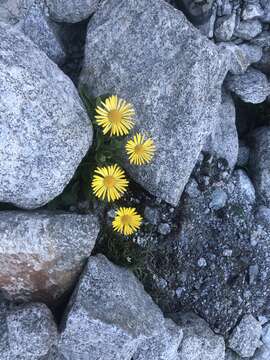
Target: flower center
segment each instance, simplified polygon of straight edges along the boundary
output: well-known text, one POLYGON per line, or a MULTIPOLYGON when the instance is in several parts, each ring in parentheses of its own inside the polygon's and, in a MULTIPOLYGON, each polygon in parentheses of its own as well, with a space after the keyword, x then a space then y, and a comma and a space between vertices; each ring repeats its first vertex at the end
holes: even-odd
POLYGON ((112 124, 119 124, 122 120, 122 114, 117 110, 111 110, 108 115, 109 119, 110 120, 112 124))
POLYGON ((110 175, 109 175, 105 177, 104 178, 104 186, 108 188, 113 188, 115 186, 115 182, 116 182, 114 177, 110 175))
POLYGON ((142 144, 139 144, 135 146, 135 153, 139 155, 142 155, 144 153, 144 149, 142 144))
POLYGON ((131 219, 130 215, 123 215, 121 219, 121 221, 123 225, 127 225, 131 223, 131 219))

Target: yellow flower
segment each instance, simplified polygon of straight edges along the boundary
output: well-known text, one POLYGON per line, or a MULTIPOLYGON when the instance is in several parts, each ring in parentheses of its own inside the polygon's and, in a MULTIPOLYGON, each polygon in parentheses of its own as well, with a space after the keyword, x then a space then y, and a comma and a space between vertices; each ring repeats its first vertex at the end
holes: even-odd
POLYGON ((135 208, 131 208, 121 207, 117 210, 115 218, 112 224, 114 230, 121 233, 122 234, 126 235, 130 235, 137 231, 138 230, 140 226, 142 221, 142 217, 138 214, 135 208))
POLYGON ((101 106, 97 106, 96 111, 97 115, 95 117, 97 124, 102 127, 104 135, 110 132, 110 136, 114 135, 121 136, 128 134, 134 125, 133 117, 135 113, 133 106, 129 103, 124 100, 117 97, 117 95, 113 95, 105 100, 105 104, 103 101, 101 106))
POLYGON ((145 139, 144 135, 138 133, 134 135, 133 139, 129 140, 126 144, 125 148, 127 153, 129 157, 129 160, 131 164, 140 165, 142 165, 150 162, 154 155, 155 150, 155 146, 154 142, 151 138, 145 139))
POLYGON ((93 192, 98 198, 102 198, 103 201, 106 197, 109 202, 114 201, 120 198, 127 189, 128 181, 125 176, 124 172, 118 165, 114 164, 114 165, 102 167, 98 167, 95 171, 95 175, 93 176, 92 185, 93 192))

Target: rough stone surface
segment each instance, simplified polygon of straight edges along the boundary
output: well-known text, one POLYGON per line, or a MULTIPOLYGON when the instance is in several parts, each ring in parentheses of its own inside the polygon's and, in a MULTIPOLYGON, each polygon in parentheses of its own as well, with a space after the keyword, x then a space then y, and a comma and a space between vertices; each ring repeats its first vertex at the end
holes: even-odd
POLYGON ((223 54, 218 52, 218 48, 201 35, 186 19, 182 13, 163 1, 147 0, 108 0, 103 2, 89 22, 84 65, 81 77, 81 84, 87 87, 91 95, 95 96, 108 93, 115 93, 133 103, 137 114, 137 128, 148 132, 154 138, 157 148, 157 152, 153 162, 147 167, 135 167, 124 163, 132 177, 148 191, 170 203, 176 205, 186 184, 207 136, 213 128, 214 122, 213 113, 219 105, 220 97, 220 83, 226 71, 223 54))
POLYGON ((40 49, 44 51, 49 58, 56 63, 60 65, 64 63, 66 56, 64 46, 60 38, 59 34, 59 30, 55 24, 46 16, 44 4, 38 3, 34 3, 28 11, 26 15, 20 23, 19 26, 22 30, 40 49))
POLYGON ((155 359, 168 359, 159 355, 159 351, 172 351, 171 346, 176 350, 175 340, 181 342, 182 332, 175 325, 172 336, 172 327, 168 328, 168 322, 164 318, 159 308, 155 305, 150 296, 146 294, 142 286, 131 272, 126 269, 115 266, 102 255, 90 258, 87 266, 72 297, 66 319, 62 325, 63 328, 59 346, 60 352, 66 360, 74 360, 86 358, 108 360, 130 360, 134 354, 140 360, 143 353, 149 359, 155 359), (158 336, 161 341, 157 342, 158 336))
POLYGON ((234 32, 236 23, 236 15, 237 14, 233 13, 227 16, 219 17, 215 23, 215 29, 214 33, 215 35, 215 39, 218 41, 230 41, 234 32))
POLYGON ((249 161, 250 152, 250 148, 242 141, 240 141, 239 145, 239 149, 237 163, 238 166, 243 167, 247 165, 249 161))
POLYGON ((250 67, 244 74, 238 75, 231 75, 230 73, 226 79, 226 87, 237 95, 245 102, 257 104, 263 102, 270 93, 270 89, 268 80, 265 74, 256 69, 250 67))
POLYGON ((194 314, 190 313, 180 314, 182 313, 177 313, 173 315, 173 318, 178 325, 183 329, 183 340, 180 346, 179 351, 179 359, 184 360, 196 360, 200 359, 207 360, 225 360, 225 343, 223 337, 214 334, 205 321, 194 314))
POLYGON ((241 360, 241 359, 238 354, 237 354, 229 349, 227 349, 225 355, 225 360, 241 360))
MULTIPOLYGON (((187 190, 184 194, 180 206, 173 214, 173 224, 179 224, 179 228, 172 225, 172 231, 168 236, 163 236, 158 233, 158 227, 152 228, 150 233, 143 229, 132 239, 136 246, 132 249, 130 243, 125 248, 125 258, 129 256, 132 266, 137 265, 146 289, 164 312, 188 311, 192 310, 204 318, 215 332, 228 335, 245 314, 251 313, 255 316, 261 315, 267 308, 270 294, 269 284, 270 278, 270 257, 269 248, 270 222, 261 221, 253 216, 257 205, 255 199, 255 189, 246 172, 242 170, 234 171, 231 177, 223 161, 205 155, 196 168, 190 181, 192 186, 187 186, 187 190), (217 210, 210 208, 213 192, 218 189, 223 190, 227 195, 227 200, 225 206, 217 210), (135 259, 140 259, 137 264, 135 259)), ((170 216, 161 208, 170 223, 170 216)))
POLYGON ((69 1, 63 0, 47 0, 47 5, 49 9, 50 15, 55 21, 70 23, 76 23, 88 18, 92 14, 97 10, 100 0, 67 0, 69 1))
POLYGON ((230 58, 229 71, 233 74, 243 74, 251 64, 259 62, 262 57, 262 50, 259 46, 250 44, 243 44, 237 45, 233 43, 229 42, 230 43, 221 43, 219 46, 225 50, 230 58))
POLYGON ((244 40, 250 40, 253 38, 254 38, 262 32, 262 25, 260 21, 255 19, 253 20, 241 21, 237 27, 236 28, 234 35, 244 40))
POLYGON ((77 167, 91 145, 92 139, 92 128, 90 122, 76 89, 70 80, 60 71, 56 65, 34 46, 32 42, 20 33, 6 26, 0 25, 0 32, 0 155, 1 168, 0 173, 0 202, 10 202, 20 207, 31 208, 42 206, 62 192, 72 177, 77 167))
POLYGON ((233 100, 229 94, 223 93, 222 98, 222 102, 218 112, 216 123, 217 124, 211 136, 205 145, 203 150, 211 153, 216 155, 216 156, 227 160, 229 167, 233 169, 237 161, 238 153, 238 136, 235 121, 235 108, 233 100))
POLYGON ((266 206, 270 206, 270 142, 270 127, 263 127, 255 130, 251 135, 251 148, 249 165, 251 174, 260 202, 266 206))
POLYGON ((71 289, 94 245, 99 229, 96 218, 91 215, 78 215, 63 213, 53 213, 9 212, 1 211, 0 216, 0 231, 1 235, 0 252, 0 287, 8 298, 25 301, 30 300, 43 301, 52 304, 71 289))
POLYGON ((54 24, 48 17, 46 11, 46 7, 44 1, 34 0, 2 0, 0 8, 0 21, 4 22, 12 26, 16 26, 17 29, 21 31, 33 41, 40 49, 46 53, 49 58, 58 64, 62 64, 64 61, 66 56, 63 44, 58 34, 58 25, 54 24))
POLYGON ((16 359, 25 360, 46 360, 50 354, 53 347, 57 342, 57 328, 50 310, 43 304, 36 303, 36 304, 23 305, 1 314, 0 328, 1 332, 0 348, 1 352, 1 360, 12 360, 16 359))
POLYGON ((270 75, 270 50, 266 48, 266 49, 263 50, 262 56, 260 60, 254 64, 254 68, 255 67, 261 71, 268 75, 270 75))
POLYGON ((264 345, 258 349, 255 353, 255 354, 252 358, 252 360, 269 360, 270 358, 270 348, 264 345))
POLYGON ((228 346, 242 357, 249 357, 253 356, 257 348, 261 346, 260 338, 262 334, 262 328, 260 323, 251 315, 245 315, 243 318, 234 330, 229 339, 228 346))
POLYGON ((133 360, 179 360, 179 356, 178 349, 182 341, 183 333, 182 329, 176 325, 171 320, 167 319, 166 322, 166 332, 150 339, 148 339, 142 344, 137 352, 132 357, 133 360))

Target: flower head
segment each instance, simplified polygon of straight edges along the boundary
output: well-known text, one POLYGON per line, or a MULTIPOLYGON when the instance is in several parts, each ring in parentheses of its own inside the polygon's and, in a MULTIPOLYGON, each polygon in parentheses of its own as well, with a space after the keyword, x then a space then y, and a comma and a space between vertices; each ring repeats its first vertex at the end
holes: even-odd
POLYGON ((117 210, 115 218, 112 224, 114 230, 121 233, 122 234, 126 235, 130 235, 137 231, 138 230, 140 226, 142 221, 142 217, 138 214, 135 208, 131 208, 121 207, 117 210))
POLYGON ((129 140, 126 144, 125 148, 127 153, 129 157, 129 160, 131 164, 140 165, 142 165, 150 162, 154 155, 155 150, 155 146, 154 141, 150 138, 146 139, 142 134, 138 133, 134 135, 133 139, 129 140))
POLYGON ((93 176, 92 185, 93 192, 99 199, 100 197, 103 201, 106 197, 109 202, 114 201, 120 198, 127 189, 128 181, 125 176, 124 171, 117 165, 115 164, 110 166, 98 167, 95 171, 95 175, 93 176))
POLYGON ((103 106, 97 106, 96 110, 96 114, 95 118, 98 125, 102 127, 104 135, 110 132, 110 136, 116 135, 119 136, 127 135, 134 125, 133 117, 135 113, 133 106, 129 103, 124 100, 117 97, 117 95, 113 95, 105 100, 105 104, 103 101, 101 104, 103 106))

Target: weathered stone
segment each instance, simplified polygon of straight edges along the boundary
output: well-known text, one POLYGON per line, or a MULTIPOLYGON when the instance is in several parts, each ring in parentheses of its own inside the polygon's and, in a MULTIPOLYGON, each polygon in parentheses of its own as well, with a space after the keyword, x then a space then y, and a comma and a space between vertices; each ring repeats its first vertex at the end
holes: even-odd
POLYGON ((63 328, 59 345, 60 352, 66 360, 79 360, 85 358, 108 360, 130 360, 134 354, 136 359, 141 359, 145 353, 144 359, 168 359, 161 356, 165 353, 170 354, 173 347, 174 355, 177 350, 177 342, 182 340, 182 331, 175 326, 169 326, 158 307, 145 292, 142 286, 132 273, 126 269, 118 267, 109 262, 103 255, 90 258, 85 270, 71 299, 67 316, 62 326, 63 328), (160 337, 160 343, 157 342, 160 337))
POLYGON ((229 71, 233 74, 243 74, 251 64, 258 62, 262 57, 262 50, 259 46, 250 44, 243 44, 237 45, 233 43, 221 43, 219 46, 225 50, 230 58, 229 65, 229 71))
POLYGON ((262 56, 260 60, 255 64, 254 63, 254 67, 255 67, 267 75, 270 75, 270 49, 266 49, 264 50, 263 51, 262 56))
POLYGON ((254 186, 244 170, 234 171, 227 184, 226 171, 220 171, 220 165, 224 162, 217 161, 212 157, 205 156, 205 160, 201 164, 199 170, 195 169, 191 180, 195 179, 200 190, 191 197, 185 192, 180 207, 181 211, 175 220, 179 226, 179 232, 172 233, 167 241, 162 237, 152 231, 150 239, 147 233, 139 235, 144 241, 141 253, 136 249, 136 255, 140 260, 139 264, 144 284, 154 299, 165 312, 171 312, 180 309, 191 310, 201 315, 210 325, 212 329, 216 332, 228 335, 232 329, 246 313, 251 312, 255 315, 261 315, 267 305, 270 294, 269 282, 270 278, 270 254, 269 249, 270 221, 268 226, 259 223, 258 219, 254 219, 254 210, 256 206, 254 186), (227 195, 226 205, 218 210, 210 211, 209 206, 212 200, 212 194, 217 189, 223 190, 227 195), (255 265, 258 269, 257 275, 249 269, 255 265), (151 254, 151 260, 147 257, 143 257, 145 253, 151 254), (207 174, 208 181, 206 186, 204 180, 207 174))
POLYGON ((71 289, 85 262, 94 246, 99 229, 97 219, 91 215, 82 215, 63 213, 50 214, 45 212, 35 213, 27 212, 27 213, 11 211, 7 212, 1 211, 0 216, 0 231, 1 235, 0 252, 0 287, 7 297, 16 300, 36 300, 52 304, 71 289))
POLYGON ((92 139, 92 129, 91 124, 76 89, 70 80, 60 71, 58 67, 41 52, 37 48, 34 44, 21 33, 7 26, 1 25, 0 30, 0 158, 1 165, 0 176, 0 201, 9 202, 24 208, 35 208, 43 205, 61 193, 72 177, 77 167, 91 145, 92 139))
POLYGON ((215 39, 218 41, 230 41, 234 33, 235 28, 236 24, 236 15, 234 11, 232 14, 225 16, 217 18, 216 22, 215 23, 215 29, 214 33, 215 35, 215 39))
POLYGON ((1 360, 12 360, 16 359, 25 360, 42 360, 47 359, 53 347, 57 342, 57 328, 50 310, 43 304, 36 303, 17 307, 3 314, 0 326, 1 332, 1 343, 0 347, 1 351, 1 360))
POLYGON ((184 360, 196 360, 200 359, 207 360, 225 360, 225 343, 223 337, 214 334, 205 321, 194 314, 190 313, 180 314, 182 313, 177 313, 172 316, 174 320, 183 330, 183 340, 179 349, 180 354, 179 359, 184 360))
POLYGON ((223 93, 222 98, 222 102, 220 106, 219 110, 217 114, 216 126, 213 132, 204 146, 203 150, 212 154, 214 154, 218 157, 226 159, 231 169, 233 169, 237 161, 238 151, 238 136, 235 121, 236 117, 235 112, 235 108, 233 100, 229 93, 223 93))
POLYGON ((255 44, 256 45, 264 48, 269 49, 270 45, 270 32, 268 31, 263 31, 263 32, 253 39, 252 38, 251 43, 255 44))
POLYGON ((240 141, 239 145, 239 149, 237 163, 238 166, 243 167, 247 165, 249 160, 250 150, 250 148, 242 141, 240 141))
POLYGON ((0 21, 3 22, 14 25, 15 24, 19 22, 26 14, 28 10, 34 2, 36 0, 1 0, 0 13, 0 21))
POLYGON ((19 25, 23 32, 42 50, 46 53, 48 57, 56 63, 61 64, 65 61, 66 55, 63 44, 58 33, 57 25, 54 24, 45 14, 45 9, 44 4, 38 3, 34 3, 30 8, 25 16, 19 25))
POLYGON ((269 360, 270 358, 270 348, 264 345, 258 349, 255 353, 255 354, 252 358, 251 360, 269 360))
POLYGON ((257 192, 258 197, 261 203, 267 206, 270 206, 270 142, 270 127, 263 127, 255 130, 251 135, 251 149, 249 165, 251 174, 255 188, 257 192))
POLYGON ((227 349, 225 355, 225 360, 240 360, 242 359, 238 356, 239 355, 229 349, 227 349))
POLYGON ((46 13, 46 7, 44 1, 34 0, 2 0, 0 8, 0 21, 1 21, 13 26, 20 30, 34 42, 41 50, 45 52, 50 59, 59 64, 63 63, 66 55, 65 52, 64 47, 58 33, 57 25, 52 22, 48 17, 46 13))
POLYGON ((253 20, 241 21, 236 28, 234 34, 235 36, 240 38, 244 40, 250 40, 253 38, 254 38, 262 32, 262 25, 260 21, 256 19, 253 20))
POLYGON ((211 197, 211 201, 209 205, 209 207, 213 210, 218 210, 223 208, 226 204, 227 199, 228 197, 225 191, 221 189, 215 189, 212 194, 211 197))
POLYGON ((264 12, 261 6, 260 7, 260 3, 252 3, 246 2, 243 9, 242 14, 242 19, 245 20, 250 20, 262 17, 264 14, 264 12))
POLYGON ((50 15, 54 20, 59 22, 76 23, 88 18, 92 14, 97 10, 100 0, 67 0, 69 1, 63 0, 46 0, 49 9, 50 15))
POLYGON ((178 349, 182 340, 183 334, 182 329, 175 324, 171 320, 167 319, 166 322, 166 332, 155 337, 147 340, 142 344, 136 354, 131 357, 134 360, 179 360, 179 356, 178 349))
POLYGON ((256 350, 261 344, 260 339, 262 332, 262 328, 260 323, 251 315, 245 315, 239 324, 234 330, 229 339, 228 346, 242 357, 249 357, 253 356, 256 350))
POLYGON ((151 193, 174 205, 178 202, 207 136, 213 128, 215 119, 211 116, 220 103, 220 82, 226 71, 223 54, 218 52, 218 48, 191 26, 182 13, 163 1, 147 0, 109 0, 101 3, 100 8, 89 21, 84 67, 81 76, 81 85, 85 85, 92 96, 115 93, 133 103, 137 114, 137 129, 146 131, 155 139, 157 150, 153 163, 146 167, 131 166, 125 160, 125 166, 132 177, 151 193))
POLYGON ((258 70, 253 68, 249 68, 244 74, 238 75, 233 75, 229 74, 226 79, 226 85, 227 89, 233 92, 241 98, 245 102, 253 103, 255 104, 263 102, 270 93, 270 89, 269 85, 268 80, 265 74, 264 74, 258 70))

